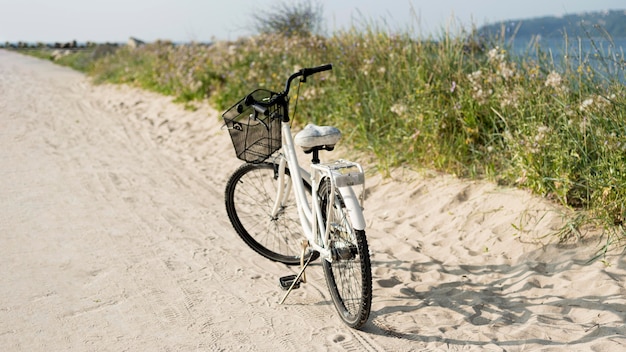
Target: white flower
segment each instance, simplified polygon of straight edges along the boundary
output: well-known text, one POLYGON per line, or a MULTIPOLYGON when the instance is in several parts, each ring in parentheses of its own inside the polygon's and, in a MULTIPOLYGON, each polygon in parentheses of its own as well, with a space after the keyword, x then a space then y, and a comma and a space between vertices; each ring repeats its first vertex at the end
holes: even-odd
POLYGON ((589 98, 585 100, 584 100, 580 106, 580 108, 579 106, 580 111, 584 111, 593 104, 593 98, 589 98))
POLYGON ((562 78, 560 74, 554 71, 552 71, 547 77, 545 84, 546 87, 551 87, 556 89, 560 89, 561 87, 562 82, 562 78))
POLYGON ((604 108, 610 105, 611 103, 611 101, 605 97, 603 96, 598 95, 596 100, 597 104, 600 108, 604 108))
POLYGON ((549 127, 545 126, 543 126, 543 125, 539 127, 538 130, 539 133, 545 133, 549 131, 549 127))
POLYGON ((545 126, 541 125, 543 126, 538 127, 537 134, 534 139, 536 143, 539 143, 545 139, 546 135, 550 130, 549 127, 545 126))
POLYGON ((518 94, 515 92, 510 92, 506 91, 502 93, 501 97, 500 106, 503 108, 509 106, 517 108, 518 106, 518 94))
POLYGON ((486 103, 488 98, 493 94, 493 90, 492 89, 486 90, 481 89, 483 88, 478 88, 474 87, 474 91, 472 93, 472 97, 480 104, 484 104, 486 103))
POLYGON ((479 70, 467 75, 467 77, 473 84, 477 83, 480 79, 482 75, 482 71, 480 70, 479 70))
POLYGON ((302 97, 304 100, 310 100, 314 98, 318 95, 318 90, 314 88, 310 88, 306 90, 303 92, 302 97))
POLYGON ((389 110, 399 116, 403 116, 406 112, 408 110, 406 106, 400 103, 395 103, 389 110))
POLYGON ((501 53, 499 47, 498 47, 491 49, 488 53, 488 61, 491 62, 501 62, 505 59, 504 54, 501 53))
POLYGON ((514 68, 515 67, 509 67, 509 65, 505 62, 501 62, 498 67, 499 72, 505 80, 514 76, 515 73, 514 68))
POLYGON ((488 55, 489 60, 491 60, 495 59, 495 58, 497 54, 497 48, 492 48, 494 49, 489 50, 488 55))

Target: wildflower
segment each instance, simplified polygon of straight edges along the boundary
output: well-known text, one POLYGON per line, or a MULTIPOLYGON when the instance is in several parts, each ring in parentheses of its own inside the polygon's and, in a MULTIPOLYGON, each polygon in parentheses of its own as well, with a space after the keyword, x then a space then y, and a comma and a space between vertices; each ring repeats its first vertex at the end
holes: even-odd
POLYGON ((372 59, 367 59, 363 60, 364 65, 361 68, 363 75, 368 76, 372 65, 374 62, 374 60, 372 59))
POLYGON ((481 89, 483 88, 477 88, 479 89, 474 88, 474 90, 472 93, 472 97, 480 104, 485 104, 490 96, 494 93, 492 89, 486 90, 481 89))
POLYGON ((604 108, 608 107, 611 103, 611 101, 605 97, 603 96, 598 95, 597 97, 596 95, 596 102, 598 107, 600 108, 604 108))
POLYGON ((480 80, 482 75, 482 71, 480 70, 473 72, 472 73, 467 75, 467 77, 473 85, 476 85, 479 81, 480 80))
POLYGON ((504 60, 504 56, 503 52, 498 48, 500 47, 498 47, 491 49, 488 53, 488 61, 491 62, 501 62, 504 60))
POLYGON ((546 87, 550 87, 554 88, 558 90, 561 88, 562 80, 562 78, 560 74, 554 71, 552 71, 547 77, 545 84, 546 87))
POLYGON ((305 90, 301 97, 305 100, 310 100, 314 98, 319 94, 317 93, 323 93, 323 90, 320 89, 321 92, 317 92, 319 91, 315 88, 310 88, 306 90, 305 90))
POLYGON ((517 108, 518 106, 518 94, 515 92, 510 92, 507 91, 503 92, 501 97, 500 106, 503 108, 508 107, 512 107, 517 108))
POLYGON ((585 111, 593 104, 593 98, 589 98, 585 100, 584 100, 581 104, 579 108, 580 112, 585 111))
POLYGON ((488 90, 484 90, 481 83, 482 79, 482 71, 479 70, 467 75, 468 79, 472 85, 472 97, 481 104, 486 103, 487 98, 494 92, 490 89, 488 90))
POLYGON ((495 59, 497 55, 497 48, 492 48, 488 53, 488 57, 489 61, 495 60, 495 59))
POLYGON ((505 80, 514 76, 515 73, 514 66, 510 66, 509 64, 505 62, 501 62, 498 66, 498 71, 500 74, 505 80))
POLYGON ((395 103, 390 109, 390 111, 399 116, 403 116, 406 112, 407 111, 407 107, 404 105, 400 103, 395 103))
POLYGON ((452 85, 451 86, 450 91, 452 94, 455 90, 457 85, 455 81, 452 81, 452 85))
POLYGON ((534 141, 529 149, 532 154, 536 154, 540 152, 541 151, 542 143, 546 138, 546 137, 550 130, 549 127, 544 126, 540 126, 537 131, 537 135, 536 136, 535 134, 534 141))

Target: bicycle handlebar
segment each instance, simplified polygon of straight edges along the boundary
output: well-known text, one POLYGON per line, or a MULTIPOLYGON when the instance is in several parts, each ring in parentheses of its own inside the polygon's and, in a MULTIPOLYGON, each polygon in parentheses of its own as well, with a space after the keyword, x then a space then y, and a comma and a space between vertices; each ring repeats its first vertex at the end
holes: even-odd
MULTIPOLYGON (((284 91, 274 95, 270 101, 259 101, 255 100, 252 93, 245 97, 244 104, 247 106, 251 106, 256 112, 266 116, 270 115, 269 114, 268 106, 269 107, 276 103, 279 99, 283 99, 281 104, 286 103, 286 99, 289 93, 291 81, 298 77, 302 77, 301 82, 306 82, 307 77, 320 72, 332 70, 332 64, 326 64, 321 66, 304 68, 292 74, 286 81, 284 91)), ((242 110, 244 106, 240 106, 242 110)))
POLYGON ((252 106, 255 111, 265 116, 267 116, 269 115, 269 111, 267 108, 255 103, 253 103, 252 106))
POLYGON ((307 68, 302 69, 303 73, 303 75, 305 78, 310 75, 321 72, 329 70, 332 70, 332 64, 326 64, 317 67, 307 68))
POLYGON ((290 87, 291 81, 296 78, 302 76, 302 82, 306 82, 306 78, 311 75, 328 70, 332 70, 332 64, 326 64, 320 66, 308 68, 304 68, 293 74, 287 79, 284 92, 281 94, 288 95, 290 87))

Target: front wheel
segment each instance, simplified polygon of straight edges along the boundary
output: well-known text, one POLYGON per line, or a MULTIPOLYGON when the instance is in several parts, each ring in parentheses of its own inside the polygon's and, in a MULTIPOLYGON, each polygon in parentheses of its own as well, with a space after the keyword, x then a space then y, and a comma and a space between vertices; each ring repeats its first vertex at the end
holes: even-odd
MULTIPOLYGON (((299 219, 294 191, 292 190, 280 205, 278 214, 272 215, 279 184, 277 173, 278 165, 271 163, 261 163, 259 164, 244 164, 233 173, 227 184, 225 192, 225 203, 228 216, 235 230, 245 243, 255 251, 268 259, 290 265, 300 264, 302 253, 302 240, 305 239, 299 219)), ((284 187, 291 187, 291 180, 288 167, 285 171, 284 187)), ((305 255, 304 260, 311 256, 314 261, 320 254, 316 252, 311 252, 305 255)), ((310 194, 311 188, 307 180, 303 180, 306 191, 310 194)))
POLYGON ((371 307, 372 287, 371 266, 368 246, 364 230, 354 230, 342 198, 338 190, 331 194, 330 185, 327 181, 320 184, 319 194, 323 217, 325 221, 330 217, 330 233, 329 244, 332 260, 321 260, 327 284, 335 307, 344 322, 352 328, 360 328, 368 319, 371 307), (332 208, 328 207, 329 202, 332 202, 332 208))

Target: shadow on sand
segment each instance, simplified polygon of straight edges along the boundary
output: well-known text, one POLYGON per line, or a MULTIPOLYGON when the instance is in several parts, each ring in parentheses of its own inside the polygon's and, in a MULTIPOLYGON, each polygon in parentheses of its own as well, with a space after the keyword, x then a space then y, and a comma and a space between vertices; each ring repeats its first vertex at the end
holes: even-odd
MULTIPOLYGON (((605 338, 626 345, 626 291, 622 288, 626 278, 626 255, 617 256, 615 271, 597 270, 598 276, 589 281, 589 273, 584 277, 576 277, 581 268, 588 268, 588 260, 576 255, 575 249, 560 245, 549 245, 526 256, 522 262, 514 265, 455 265, 447 266, 438 261, 420 262, 375 262, 373 266, 386 266, 416 274, 437 271, 448 279, 422 290, 395 278, 375 280, 375 288, 382 291, 386 306, 373 312, 365 331, 423 343, 438 342, 443 344, 461 346, 475 346, 496 345, 500 346, 551 345, 575 345, 605 338), (600 296, 563 288, 564 280, 586 279, 591 287, 602 281, 609 281, 612 288, 600 296), (592 318, 603 314, 616 317, 607 323, 592 318), (586 322, 582 323, 571 317, 574 308, 577 316, 589 317, 586 322), (409 319, 415 320, 415 327, 407 328, 409 319), (402 320, 402 324, 393 324, 398 319, 402 320), (479 333, 489 329, 489 334, 479 333), (419 313, 425 309, 429 313, 419 313)), ((604 290, 595 288, 587 292, 596 292, 604 290)))

